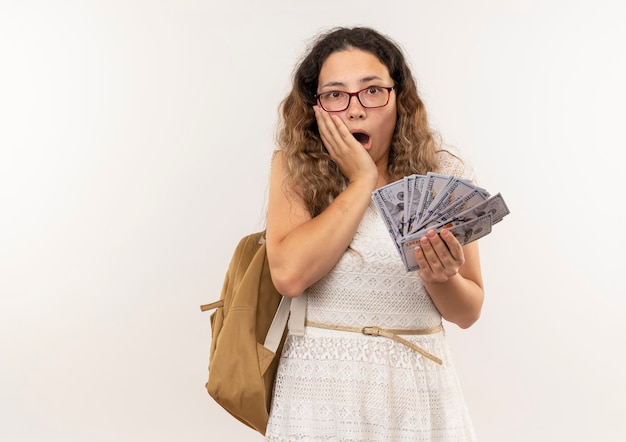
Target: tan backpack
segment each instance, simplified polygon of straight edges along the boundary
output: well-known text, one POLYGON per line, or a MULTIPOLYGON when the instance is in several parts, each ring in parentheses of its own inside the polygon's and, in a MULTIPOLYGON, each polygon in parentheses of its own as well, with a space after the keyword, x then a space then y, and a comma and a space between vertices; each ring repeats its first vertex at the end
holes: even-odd
MULTIPOLYGON (((264 232, 258 232, 242 238, 234 252, 225 277, 219 301, 200 306, 202 311, 215 310, 211 315, 211 327, 212 333, 209 362, 209 373, 206 388, 212 398, 238 420, 265 435, 274 380, 279 360, 275 355, 280 354, 286 335, 286 326, 292 304, 291 299, 282 297, 275 288, 272 282, 265 250, 264 232)), ((298 311, 297 316, 303 332, 304 311, 298 311)))

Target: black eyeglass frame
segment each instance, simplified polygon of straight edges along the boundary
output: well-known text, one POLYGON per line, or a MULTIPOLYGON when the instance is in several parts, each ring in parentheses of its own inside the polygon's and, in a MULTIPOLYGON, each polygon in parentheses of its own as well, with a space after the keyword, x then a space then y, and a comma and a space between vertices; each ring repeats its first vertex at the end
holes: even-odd
POLYGON ((367 109, 371 109, 383 107, 387 105, 389 101, 390 97, 391 91, 396 89, 396 85, 388 87, 382 86, 374 86, 372 85, 355 92, 337 91, 331 91, 320 93, 316 93, 314 97, 320 106, 327 112, 342 112, 349 108, 351 101, 352 97, 356 96, 361 106, 367 109), (363 92, 373 87, 383 89, 388 92, 387 99, 384 104, 377 106, 367 106, 363 104, 359 96, 363 92), (321 95, 327 94, 334 92, 338 92, 343 93, 348 95, 348 100, 347 104, 344 109, 336 110, 329 110, 324 107, 321 101, 321 95))

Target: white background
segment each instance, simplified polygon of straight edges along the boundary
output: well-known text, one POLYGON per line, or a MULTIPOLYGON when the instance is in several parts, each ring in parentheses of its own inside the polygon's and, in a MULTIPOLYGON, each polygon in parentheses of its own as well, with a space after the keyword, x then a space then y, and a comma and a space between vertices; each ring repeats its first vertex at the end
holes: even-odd
POLYGON ((493 193, 502 192, 512 212, 481 244, 487 299, 481 320, 467 331, 446 327, 480 441, 626 441, 625 323, 623 166, 626 78, 624 14, 616 1, 516 0, 342 1, 80 0, 5 0, 0 7, 0 440, 83 442, 261 440, 214 404, 205 390, 210 334, 208 313, 202 315, 198 305, 217 299, 231 252, 241 236, 263 227, 268 175, 278 104, 288 90, 293 68, 313 35, 334 25, 370 25, 400 41, 412 65, 435 128, 473 164, 481 184, 493 193))

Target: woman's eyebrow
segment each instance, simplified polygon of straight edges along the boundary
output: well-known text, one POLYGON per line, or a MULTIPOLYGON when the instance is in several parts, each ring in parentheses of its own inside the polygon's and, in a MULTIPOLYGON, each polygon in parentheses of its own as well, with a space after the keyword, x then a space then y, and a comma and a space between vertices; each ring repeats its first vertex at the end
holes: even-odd
POLYGON ((375 75, 371 75, 363 78, 359 81, 362 83, 366 83, 375 80, 384 80, 380 77, 375 75))
POLYGON ((344 87, 344 89, 346 85, 342 82, 336 81, 331 81, 333 82, 329 82, 321 86, 320 89, 326 88, 329 87, 344 87))
MULTIPOLYGON (((319 87, 322 89, 330 87, 341 87, 345 88, 346 84, 340 81, 332 81, 325 84, 319 87)), ((383 80, 382 78, 376 75, 369 75, 359 80, 360 83, 367 83, 374 80, 383 80)))

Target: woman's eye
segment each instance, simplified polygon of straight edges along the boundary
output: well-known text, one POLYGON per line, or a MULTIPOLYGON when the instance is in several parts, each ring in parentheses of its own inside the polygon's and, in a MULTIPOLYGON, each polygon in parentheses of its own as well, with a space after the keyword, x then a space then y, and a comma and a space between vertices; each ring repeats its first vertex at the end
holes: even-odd
POLYGON ((372 86, 372 87, 369 88, 368 87, 367 92, 369 95, 373 95, 377 94, 381 92, 381 88, 372 86))

